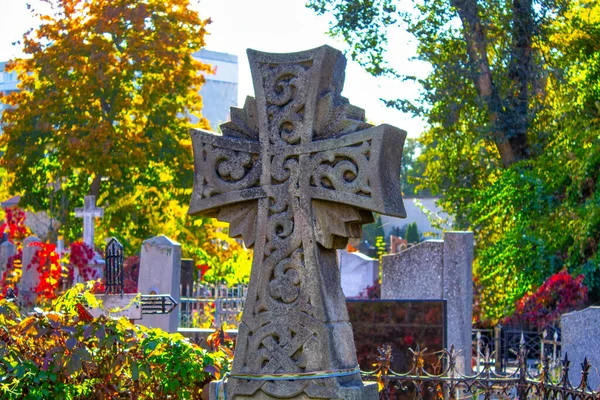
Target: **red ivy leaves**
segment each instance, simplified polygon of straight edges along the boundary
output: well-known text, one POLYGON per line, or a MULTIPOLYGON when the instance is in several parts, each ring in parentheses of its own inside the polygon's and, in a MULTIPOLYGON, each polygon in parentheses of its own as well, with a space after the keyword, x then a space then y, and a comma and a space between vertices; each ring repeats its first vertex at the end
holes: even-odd
POLYGON ((26 216, 24 212, 17 208, 4 208, 5 214, 6 222, 0 225, 0 234, 4 233, 8 228, 8 237, 10 241, 14 243, 16 239, 17 240, 21 240, 25 238, 28 234, 28 229, 25 225, 26 216))
POLYGON ((32 259, 30 264, 25 268, 29 269, 35 266, 39 274, 39 283, 35 290, 38 295, 44 299, 52 299, 56 297, 56 291, 59 286, 61 277, 62 269, 59 261, 60 258, 56 251, 56 245, 49 243, 34 242, 29 244, 29 246, 39 247, 32 259))
POLYGON ((69 277, 73 281, 74 271, 76 267, 80 275, 86 281, 97 279, 96 272, 94 269, 89 266, 95 255, 95 251, 92 247, 81 241, 70 243, 70 254, 69 277))
POLYGON ((554 323, 559 319, 561 314, 581 308, 586 304, 587 298, 588 288, 583 284, 584 276, 580 275, 575 278, 569 274, 567 270, 563 270, 549 277, 535 293, 525 295, 522 299, 517 302, 516 310, 512 317, 507 319, 506 323, 522 323, 542 329, 554 323))
POLYGON ((138 293, 138 282, 140 262, 140 256, 130 256, 125 259, 123 267, 124 273, 124 293, 138 293))
POLYGON ((204 279, 203 278, 203 277, 206 273, 211 267, 205 264, 200 265, 200 264, 196 266, 199 270, 200 274, 200 280, 204 279))

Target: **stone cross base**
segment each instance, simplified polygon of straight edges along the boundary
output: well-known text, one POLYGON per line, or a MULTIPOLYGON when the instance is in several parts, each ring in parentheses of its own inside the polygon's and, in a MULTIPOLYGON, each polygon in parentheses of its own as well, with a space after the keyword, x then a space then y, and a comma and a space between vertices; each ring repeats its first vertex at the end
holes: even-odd
MULTIPOLYGON (((379 400, 378 387, 377 382, 364 382, 364 386, 337 387, 337 393, 332 397, 326 397, 327 399, 344 400, 379 400)), ((209 391, 209 400, 224 400, 223 393, 224 385, 226 390, 227 383, 223 384, 221 380, 210 382, 209 391), (219 398, 217 398, 216 393, 217 383, 219 386, 219 398)), ((231 399, 229 395, 227 396, 229 400, 274 400, 280 398, 270 396, 259 390, 256 395, 248 396, 236 395, 235 399, 231 399)), ((288 398, 286 397, 287 400, 299 400, 320 399, 324 399, 324 397, 310 397, 303 393, 299 396, 288 398)))

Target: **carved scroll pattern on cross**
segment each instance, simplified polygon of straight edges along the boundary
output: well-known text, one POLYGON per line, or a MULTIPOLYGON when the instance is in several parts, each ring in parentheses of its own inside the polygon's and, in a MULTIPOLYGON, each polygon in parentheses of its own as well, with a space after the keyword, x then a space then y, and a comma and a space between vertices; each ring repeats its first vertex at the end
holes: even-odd
MULTIPOLYGON (((306 275, 304 268, 304 253, 302 238, 297 229, 295 218, 299 199, 292 192, 299 184, 300 161, 299 148, 305 128, 304 114, 306 98, 307 71, 312 65, 311 61, 300 65, 261 65, 261 71, 264 82, 268 121, 268 136, 274 155, 270 165, 271 183, 263 264, 264 272, 259 291, 261 298, 255 303, 253 319, 265 321, 262 325, 255 328, 249 341, 250 350, 245 369, 249 372, 265 374, 281 372, 299 373, 306 372, 306 362, 304 358, 304 344, 319 333, 317 329, 313 330, 299 323, 297 318, 289 319, 284 324, 278 323, 277 315, 305 312, 311 319, 309 299, 302 280, 306 275), (296 321, 295 325, 288 325, 291 320, 296 321)), ((252 381, 238 388, 241 393, 254 393, 259 387, 264 392, 273 396, 301 394, 309 381, 279 382, 252 381)), ((313 325, 319 324, 315 319, 313 325)))
MULTIPOLYGON (((316 284, 325 285, 322 279, 314 280, 323 253, 334 254, 331 249, 344 247, 349 237, 360 237, 362 224, 373 221, 370 210, 397 215, 404 213, 401 201, 392 204, 389 200, 399 193, 398 175, 403 137, 398 141, 398 130, 388 126, 372 127, 364 122, 364 113, 340 96, 342 76, 329 77, 320 75, 342 55, 333 56, 326 50, 320 53, 308 51, 309 56, 290 63, 251 61, 258 99, 248 98, 243 109, 231 108, 231 121, 221 126, 223 137, 197 131, 192 132, 196 171, 190 213, 216 217, 230 223, 230 237, 241 237, 249 248, 256 243, 250 287, 240 328, 232 372, 246 374, 296 373, 335 369, 339 360, 333 353, 315 357, 332 343, 331 322, 347 321, 347 314, 328 315, 323 294, 314 290, 316 284), (380 168, 384 158, 388 168, 380 168), (391 181, 382 189, 382 182, 391 181)), ((314 380, 270 381, 231 379, 227 390, 228 396, 253 395, 259 390, 273 397, 290 398, 304 393, 327 398, 329 389, 337 384, 336 378, 314 380)), ((327 268, 335 268, 335 260, 327 259, 327 268)), ((337 290, 342 296, 334 301, 344 303, 340 288, 324 288, 337 290)), ((339 73, 337 66, 328 73, 339 73)))
POLYGON ((256 186, 258 185, 260 176, 260 165, 258 155, 216 147, 210 144, 205 144, 202 149, 202 153, 204 161, 210 168, 211 173, 204 176, 204 184, 202 196, 206 198, 210 197, 216 194, 227 193, 236 190, 240 190, 256 186))
POLYGON ((311 187, 312 186, 370 197, 371 191, 367 174, 370 151, 370 141, 365 141, 354 146, 326 151, 311 155, 310 170, 314 172, 310 180, 311 187))

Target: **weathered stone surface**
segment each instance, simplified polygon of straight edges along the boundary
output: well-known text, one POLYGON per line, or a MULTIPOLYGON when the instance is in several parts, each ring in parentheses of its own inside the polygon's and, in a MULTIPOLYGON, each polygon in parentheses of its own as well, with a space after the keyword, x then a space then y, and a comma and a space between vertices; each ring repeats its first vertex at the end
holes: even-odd
POLYGON ((40 280, 36 265, 32 265, 29 269, 28 266, 30 265, 35 254, 40 248, 39 246, 32 246, 31 243, 41 242, 40 239, 34 236, 31 236, 23 240, 22 261, 22 274, 17 286, 18 286, 18 299, 21 304, 29 306, 34 305, 37 301, 37 296, 35 289, 39 284, 40 280))
POLYGON ((342 289, 346 297, 357 297, 369 286, 373 285, 375 281, 379 279, 379 260, 371 258, 361 253, 355 252, 349 252, 345 250, 338 250, 338 262, 340 266, 342 289))
POLYGON ((600 374, 597 372, 600 367, 600 307, 588 307, 583 310, 569 313, 561 316, 561 349, 562 355, 568 354, 568 357, 571 362, 569 374, 569 378, 574 387, 578 386, 582 378, 582 370, 581 365, 586 357, 592 365, 589 377, 589 386, 595 390, 600 390, 600 374))
POLYGON ((382 299, 424 299, 435 300, 442 299, 447 300, 447 347, 453 345, 462 352, 457 361, 457 368, 465 373, 470 373, 473 290, 472 279, 473 243, 473 232, 445 232, 442 240, 435 240, 423 242, 400 253, 382 257, 382 299))
POLYGON ((229 382, 225 384, 228 399, 257 398, 376 398, 376 393, 363 386, 359 373, 338 377, 278 381, 240 379, 235 375, 293 374, 354 369, 357 365, 356 354, 336 260, 335 249, 344 247, 349 237, 360 237, 362 224, 373 220, 370 210, 403 217, 405 213, 400 193, 399 171, 405 132, 388 125, 373 127, 364 122, 364 112, 341 97, 346 59, 338 50, 326 46, 304 52, 288 54, 272 54, 248 51, 257 99, 248 99, 243 109, 232 109, 232 122, 222 125, 223 137, 196 130, 192 131, 195 160, 195 182, 189 212, 230 222, 230 235, 243 238, 247 246, 254 246, 253 267, 229 382))
POLYGON ((75 216, 78 218, 83 218, 83 242, 92 247, 94 247, 94 230, 95 218, 102 218, 104 213, 104 208, 96 208, 96 200, 95 196, 84 196, 84 208, 75 208, 75 216))
MULTIPOLYGON (((142 243, 138 284, 138 290, 142 295, 155 294, 168 294, 179 303, 180 297, 181 269, 181 245, 165 236, 161 235, 147 240, 142 243)), ((178 308, 169 314, 149 315, 144 315, 139 323, 146 326, 156 328, 160 328, 168 332, 177 332, 179 321, 178 308)))
MULTIPOLYGON (((336 400, 378 400, 379 396, 377 384, 376 382, 366 382, 361 386, 339 387, 336 400)), ((223 395, 223 386, 222 381, 211 381, 209 389, 209 399, 221 399, 223 395), (220 385, 218 396, 217 398, 217 386, 220 385)), ((245 396, 236 396, 235 399, 247 400, 251 399, 268 400, 273 400, 281 398, 270 396, 260 391, 257 395, 245 396)), ((309 397, 306 393, 292 398, 294 400, 308 400, 316 398, 324 398, 322 397, 309 397)), ((227 398, 231 398, 230 397, 227 393, 227 398)))
POLYGON ((15 244, 7 240, 0 245, 0 277, 2 277, 7 268, 8 259, 15 254, 15 244))

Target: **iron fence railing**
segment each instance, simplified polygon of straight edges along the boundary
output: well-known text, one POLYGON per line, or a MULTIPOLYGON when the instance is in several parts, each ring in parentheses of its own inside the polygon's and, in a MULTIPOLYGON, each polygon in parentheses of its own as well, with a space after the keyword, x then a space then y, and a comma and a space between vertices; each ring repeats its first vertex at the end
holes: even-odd
POLYGON ((541 371, 545 357, 549 356, 552 363, 556 364, 560 361, 561 353, 560 331, 558 327, 550 326, 540 331, 527 331, 499 325, 492 329, 472 329, 472 364, 475 371, 481 371, 483 361, 482 352, 486 347, 490 348, 493 354, 492 362, 496 373, 506 374, 512 372, 518 365, 517 355, 521 345, 525 346, 528 356, 527 364, 529 368, 536 368, 541 371))
POLYGON ((589 383, 592 370, 591 365, 586 358, 581 365, 581 381, 572 384, 569 380, 569 370, 573 368, 567 354, 558 365, 553 366, 549 356, 545 357, 539 372, 529 368, 527 361, 532 356, 528 355, 525 336, 522 335, 516 357, 518 362, 514 371, 507 375, 499 374, 492 368, 494 355, 488 346, 479 356, 483 359, 481 370, 470 376, 463 375, 458 371, 456 362, 458 353, 454 348, 431 354, 419 349, 413 350, 412 368, 407 373, 400 373, 390 370, 392 355, 391 347, 387 346, 380 348, 375 371, 362 374, 364 380, 378 381, 383 389, 380 393, 380 399, 483 399, 545 399, 600 400, 600 388, 592 388, 589 383), (431 365, 426 365, 426 360, 430 360, 432 355, 436 356, 436 362, 431 365), (553 374, 552 368, 557 368, 557 374, 553 374))
POLYGON ((219 327, 224 323, 230 326, 238 327, 239 321, 239 316, 243 310, 247 289, 247 285, 242 285, 228 286, 224 284, 206 284, 194 283, 193 287, 188 296, 180 298, 180 327, 186 328, 201 327, 219 327))

